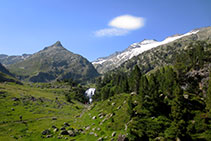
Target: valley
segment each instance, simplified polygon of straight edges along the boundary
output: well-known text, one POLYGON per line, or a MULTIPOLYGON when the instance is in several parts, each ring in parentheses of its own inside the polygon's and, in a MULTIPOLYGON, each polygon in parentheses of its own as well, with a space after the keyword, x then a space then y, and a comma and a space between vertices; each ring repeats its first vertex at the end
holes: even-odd
POLYGON ((145 40, 139 43, 132 44, 130 47, 121 52, 99 59, 95 62, 90 62, 82 56, 67 50, 59 41, 33 54, 13 57, 5 55, 0 55, 0 140, 30 140, 34 141, 41 140, 84 140, 91 141, 116 140, 120 141, 135 140, 155 140, 159 141, 170 140, 211 140, 211 47, 211 27, 197 29, 182 35, 170 37, 161 42, 150 40, 145 40))

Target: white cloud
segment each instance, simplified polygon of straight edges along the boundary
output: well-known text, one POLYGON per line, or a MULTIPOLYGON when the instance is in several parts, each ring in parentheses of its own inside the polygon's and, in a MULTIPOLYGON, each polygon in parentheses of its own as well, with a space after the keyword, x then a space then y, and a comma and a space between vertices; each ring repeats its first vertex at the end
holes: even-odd
POLYGON ((113 27, 125 29, 132 30, 138 29, 144 26, 144 18, 140 17, 137 17, 129 15, 121 15, 123 16, 119 16, 113 19, 109 22, 109 26, 112 26, 113 27))
POLYGON ((99 37, 106 36, 120 36, 128 34, 129 31, 124 29, 114 28, 104 28, 106 29, 102 29, 95 32, 95 35, 99 37))
POLYGON ((109 27, 110 25, 110 28, 106 28, 95 31, 95 36, 99 37, 106 36, 122 36, 128 34, 130 31, 139 29, 140 28, 144 26, 145 19, 141 17, 137 17, 129 15, 123 15, 121 16, 115 17, 115 18, 111 20, 108 24, 109 27))

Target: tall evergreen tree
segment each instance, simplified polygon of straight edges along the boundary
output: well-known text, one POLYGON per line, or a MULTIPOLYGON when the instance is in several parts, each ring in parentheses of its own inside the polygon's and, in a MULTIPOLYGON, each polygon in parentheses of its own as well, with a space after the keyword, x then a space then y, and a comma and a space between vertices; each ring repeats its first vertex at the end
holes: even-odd
POLYGON ((206 108, 210 115, 211 117, 211 71, 209 75, 209 80, 207 93, 206 104, 206 108))
POLYGON ((139 94, 141 95, 141 102, 143 105, 145 97, 149 94, 149 84, 148 80, 146 76, 142 76, 141 78, 139 90, 139 94))
POLYGON ((130 90, 136 93, 137 94, 139 94, 140 81, 141 77, 141 73, 140 68, 136 65, 134 69, 131 74, 130 79, 130 90))
POLYGON ((134 110, 133 112, 134 104, 133 106, 132 96, 130 96, 128 100, 128 111, 127 109, 129 116, 130 114, 130 120, 134 115, 134 110))
POLYGON ((185 105, 184 100, 185 100, 183 95, 183 91, 182 90, 178 84, 174 84, 176 85, 173 93, 175 98, 173 99, 171 109, 172 113, 171 114, 172 118, 177 121, 181 120, 183 117, 183 113, 184 115, 183 111, 185 108, 184 103, 185 105))

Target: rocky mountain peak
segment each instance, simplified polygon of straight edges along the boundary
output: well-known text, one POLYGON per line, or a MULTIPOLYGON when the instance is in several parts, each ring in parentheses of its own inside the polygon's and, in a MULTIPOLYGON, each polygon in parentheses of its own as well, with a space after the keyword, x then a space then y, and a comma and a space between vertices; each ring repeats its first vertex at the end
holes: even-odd
POLYGON ((144 45, 149 45, 150 44, 157 43, 157 41, 153 39, 149 40, 150 39, 144 39, 143 41, 131 44, 128 48, 128 49, 137 48, 138 47, 139 48, 144 45))
POLYGON ((139 44, 144 45, 153 43, 157 42, 157 41, 153 39, 154 40, 150 39, 152 40, 146 39, 144 39, 144 40, 139 43, 139 44))
POLYGON ((61 43, 62 42, 58 41, 57 42, 50 46, 45 47, 43 51, 52 51, 56 49, 56 50, 60 50, 63 49, 61 50, 65 49, 61 43))
POLYGON ((60 41, 58 41, 51 46, 62 47, 63 47, 60 41))
POLYGON ((57 80, 70 79, 81 82, 83 81, 87 81, 99 75, 91 63, 85 58, 79 55, 73 53, 63 47, 60 41, 57 41, 57 42, 50 46, 46 47, 38 52, 33 54, 29 57, 20 62, 13 64, 8 67, 11 71, 13 73, 21 77, 19 78, 26 81, 35 82, 48 82, 57 80))

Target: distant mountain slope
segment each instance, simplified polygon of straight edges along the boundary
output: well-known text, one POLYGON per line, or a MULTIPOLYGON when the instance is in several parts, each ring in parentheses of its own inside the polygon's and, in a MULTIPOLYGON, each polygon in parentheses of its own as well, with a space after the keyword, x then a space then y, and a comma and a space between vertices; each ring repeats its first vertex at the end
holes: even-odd
POLYGON ((114 69, 118 67, 122 64, 130 59, 143 53, 154 48, 167 45, 168 44, 174 43, 180 40, 185 38, 189 38, 189 40, 206 40, 208 35, 210 37, 210 27, 206 28, 203 28, 194 30, 185 34, 172 36, 167 38, 164 40, 160 42, 153 40, 145 40, 139 43, 135 43, 129 46, 128 48, 121 52, 117 52, 107 57, 97 59, 97 60, 92 62, 92 63, 98 71, 100 73, 104 73, 114 69), (203 35, 206 30, 209 30, 209 32, 207 32, 207 35, 203 35))
POLYGON ((14 64, 20 62, 24 60, 30 56, 32 55, 30 54, 17 55, 9 56, 4 54, 0 54, 0 63, 4 64, 5 65, 9 65, 14 64))
POLYGON ((136 65, 138 65, 140 68, 142 72, 147 72, 154 69, 158 67, 161 67, 166 65, 170 65, 175 61, 176 57, 177 54, 186 50, 189 48, 191 48, 190 43, 195 44, 197 40, 198 41, 203 41, 210 44, 211 42, 211 27, 206 27, 208 28, 203 28, 195 30, 198 33, 187 36, 181 38, 167 44, 162 45, 152 49, 144 52, 138 55, 139 56, 134 56, 132 59, 128 60, 121 64, 121 66, 117 69, 120 70, 129 71, 136 65))
POLYGON ((1 72, 8 75, 13 76, 4 66, 0 63, 0 72, 1 72))
POLYGON ((40 51, 34 54, 22 61, 8 66, 9 70, 13 73, 20 77, 20 79, 27 80, 33 82, 46 82, 53 81, 57 79, 70 79, 70 78, 74 80, 83 81, 90 79, 98 75, 97 71, 95 69, 91 63, 88 60, 81 56, 73 53, 64 48, 59 41, 57 42, 51 46, 47 47, 40 51))
POLYGON ((18 84, 22 84, 22 83, 18 81, 18 80, 14 78, 12 74, 0 63, 0 82, 14 82, 18 84))
POLYGON ((15 82, 17 84, 21 84, 22 86, 22 83, 18 80, 13 77, 1 72, 0 73, 0 82, 15 82))

